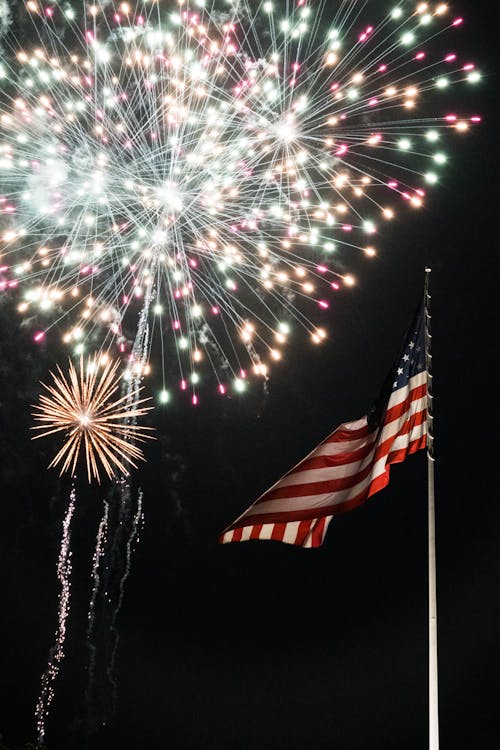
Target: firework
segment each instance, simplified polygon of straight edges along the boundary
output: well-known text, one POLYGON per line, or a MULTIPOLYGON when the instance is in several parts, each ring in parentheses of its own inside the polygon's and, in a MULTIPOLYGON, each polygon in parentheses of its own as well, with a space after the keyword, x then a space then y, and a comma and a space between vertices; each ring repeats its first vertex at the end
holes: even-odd
POLYGON ((355 282, 349 271, 359 253, 372 258, 380 223, 393 220, 400 204, 419 209, 448 159, 448 135, 467 131, 478 118, 449 109, 457 83, 467 87, 481 79, 475 65, 454 51, 463 21, 443 3, 399 2, 379 19, 365 19, 367 3, 339 2, 335 10, 301 0, 286 4, 286 14, 279 14, 280 3, 226 2, 222 5, 184 2, 59 3, 30 0, 23 11, 31 44, 20 46, 13 21, 4 43, 0 124, 0 196, 3 224, 0 249, 0 286, 22 286, 20 312, 38 316, 37 341, 54 327, 78 355, 100 334, 103 346, 113 344, 129 358, 135 341, 137 313, 145 311, 164 375, 160 401, 168 402, 171 382, 190 393, 193 403, 209 372, 215 373, 218 391, 243 390, 251 373, 264 378, 294 332, 301 329, 318 345, 328 334, 321 321, 337 289, 355 282))
POLYGON ((86 368, 80 358, 80 373, 70 361, 68 378, 57 368, 58 374, 52 373, 53 385, 44 385, 49 394, 40 394, 40 403, 35 408, 34 419, 42 424, 31 429, 43 431, 34 439, 57 433, 64 433, 64 444, 51 462, 50 467, 61 465, 60 473, 69 472, 74 475, 79 455, 84 453, 89 483, 93 477, 100 483, 100 467, 111 479, 117 471, 127 476, 129 465, 136 467, 136 460, 143 460, 143 453, 136 443, 142 442, 150 436, 147 428, 136 424, 136 420, 147 412, 150 407, 140 405, 149 399, 138 399, 140 389, 128 390, 124 395, 117 397, 120 387, 120 379, 117 374, 120 362, 107 362, 100 374, 96 363, 89 361, 86 368))

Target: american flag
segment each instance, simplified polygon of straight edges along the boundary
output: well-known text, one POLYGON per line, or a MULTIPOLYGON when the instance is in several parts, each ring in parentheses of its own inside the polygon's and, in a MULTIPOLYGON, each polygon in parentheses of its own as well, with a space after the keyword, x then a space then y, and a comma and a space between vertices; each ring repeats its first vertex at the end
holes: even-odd
POLYGON ((254 502, 221 536, 219 542, 224 543, 252 540, 274 540, 305 547, 318 547, 322 544, 332 516, 355 508, 388 484, 391 464, 401 462, 409 455, 426 446, 426 421, 427 375, 425 355, 425 337, 424 310, 422 305, 409 328, 399 357, 370 413, 359 420, 342 424, 324 440, 304 459, 254 502))

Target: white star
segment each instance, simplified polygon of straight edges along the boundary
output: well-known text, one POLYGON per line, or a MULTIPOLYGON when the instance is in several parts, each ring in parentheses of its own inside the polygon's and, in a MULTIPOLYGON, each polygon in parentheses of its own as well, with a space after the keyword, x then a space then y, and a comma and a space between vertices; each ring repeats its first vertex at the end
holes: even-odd
POLYGON ((415 347, 415 344, 412 340, 409 344, 409 348, 412 349, 415 347))
POLYGON ((407 362, 409 359, 409 355, 406 355, 406 353, 403 357, 403 361, 407 362))
POLYGON ((398 368, 398 372, 397 370, 398 375, 402 375, 404 371, 403 368, 398 368))

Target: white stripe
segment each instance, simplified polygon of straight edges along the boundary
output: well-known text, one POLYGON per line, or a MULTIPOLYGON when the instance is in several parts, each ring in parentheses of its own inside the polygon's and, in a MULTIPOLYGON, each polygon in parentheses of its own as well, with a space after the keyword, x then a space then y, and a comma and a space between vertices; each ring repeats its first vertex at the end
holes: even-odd
POLYGON ((396 438, 400 435, 401 431, 408 420, 412 417, 426 410, 426 398, 411 403, 406 411, 402 413, 400 417, 386 424, 382 430, 378 441, 378 445, 392 438, 396 438))
POLYGON ((407 393, 412 390, 426 384, 427 380, 427 371, 425 370, 410 378, 406 386, 403 387, 392 392, 388 401, 387 408, 391 408, 405 400, 407 393))
POLYGON ((385 470, 389 453, 399 450, 406 449, 413 440, 425 434, 425 423, 416 426, 410 433, 397 436, 390 445, 387 452, 382 456, 378 460, 374 465, 371 476, 372 481, 382 475, 385 470))
POLYGON ((364 446, 371 439, 372 435, 366 435, 361 438, 354 438, 351 440, 333 440, 335 434, 340 430, 360 430, 368 424, 368 418, 364 417, 353 422, 346 422, 340 425, 307 455, 298 462, 291 470, 297 469, 305 461, 316 456, 335 456, 340 453, 348 453, 364 446))
POLYGON ((322 543, 324 539, 328 530, 331 520, 332 522, 333 516, 334 515, 330 515, 325 517, 325 522, 323 534, 322 539, 322 543))
POLYGON ((316 449, 303 460, 306 460, 314 456, 329 455, 333 456, 344 453, 348 453, 363 447, 372 440, 373 433, 360 437, 347 440, 335 440, 335 434, 341 430, 349 430, 350 426, 354 424, 357 425, 356 429, 360 429, 367 426, 367 416, 362 419, 354 423, 345 423, 341 425, 318 445, 316 449))
POLYGON ((300 522, 298 521, 295 521, 286 523, 285 532, 283 538, 283 542, 294 544, 297 538, 297 534, 300 522))
MULTIPOLYGON (((409 401, 407 409, 404 413, 409 413, 413 414, 422 411, 426 408, 426 404, 427 398, 425 394, 423 397, 409 401)), ((409 392, 407 395, 409 396, 409 392)))
POLYGON ((388 421, 386 426, 396 423, 402 419, 400 418, 406 416, 404 415, 417 414, 421 411, 425 411, 427 404, 427 396, 422 396, 422 398, 417 398, 412 401, 409 401, 406 410, 398 417, 397 417, 389 422, 388 421))
POLYGON ((410 442, 412 442, 427 434, 427 422, 425 421, 421 424, 416 426, 411 430, 410 435, 410 442))
POLYGON ((427 424, 423 423, 415 426, 408 435, 402 435, 397 437, 394 441, 391 447, 391 452, 403 449, 407 447, 410 443, 426 434, 426 425, 427 424))
POLYGON ((246 541, 250 539, 251 531, 252 533, 253 526, 244 526, 242 530, 242 534, 241 541, 246 541))
POLYGON ((283 487, 299 485, 310 483, 340 479, 356 475, 371 462, 376 445, 374 442, 371 450, 364 458, 334 467, 328 467, 302 471, 298 471, 291 475, 284 477, 274 488, 274 490, 283 487))
POLYGON ((281 498, 277 498, 257 504, 252 505, 244 515, 249 518, 256 515, 260 515, 269 513, 315 509, 320 509, 331 504, 338 504, 357 495, 368 486, 374 477, 371 474, 362 481, 352 487, 333 492, 310 495, 301 497, 281 498))
POLYGON ((267 524, 263 524, 262 528, 259 534, 259 539, 262 540, 270 540, 274 529, 275 524, 273 523, 269 523, 267 524))
MULTIPOLYGON (((311 526, 308 534, 302 545, 305 548, 311 548, 313 545, 313 532, 315 531, 314 524, 321 519, 314 519, 314 523, 311 526)), ((333 516, 327 516, 323 518, 324 522, 320 540, 319 541, 320 546, 323 543, 329 524, 333 516)))
POLYGON ((367 423, 367 418, 368 417, 364 416, 356 420, 341 424, 340 426, 335 429, 332 435, 339 431, 339 430, 355 432, 365 427, 367 423))
MULTIPOLYGON (((359 438, 355 440, 349 441, 322 443, 314 452, 307 456, 307 457, 304 461, 314 457, 327 456, 335 456, 346 453, 347 454, 353 451, 358 450, 371 443, 374 437, 374 432, 362 438, 359 438)), ((299 468, 300 464, 293 468, 299 468)))

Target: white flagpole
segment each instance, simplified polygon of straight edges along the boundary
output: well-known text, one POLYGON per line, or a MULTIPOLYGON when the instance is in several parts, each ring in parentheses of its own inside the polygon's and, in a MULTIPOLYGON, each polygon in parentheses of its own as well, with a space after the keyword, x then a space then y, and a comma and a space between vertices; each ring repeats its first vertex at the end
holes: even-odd
POLYGON ((424 299, 425 315, 425 347, 427 378, 427 440, 428 486, 428 586, 429 628, 429 750, 439 750, 438 684, 437 627, 436 574, 435 522, 434 476, 433 427, 433 390, 432 385, 431 322, 430 305, 431 297, 429 292, 431 268, 426 268, 424 299))

